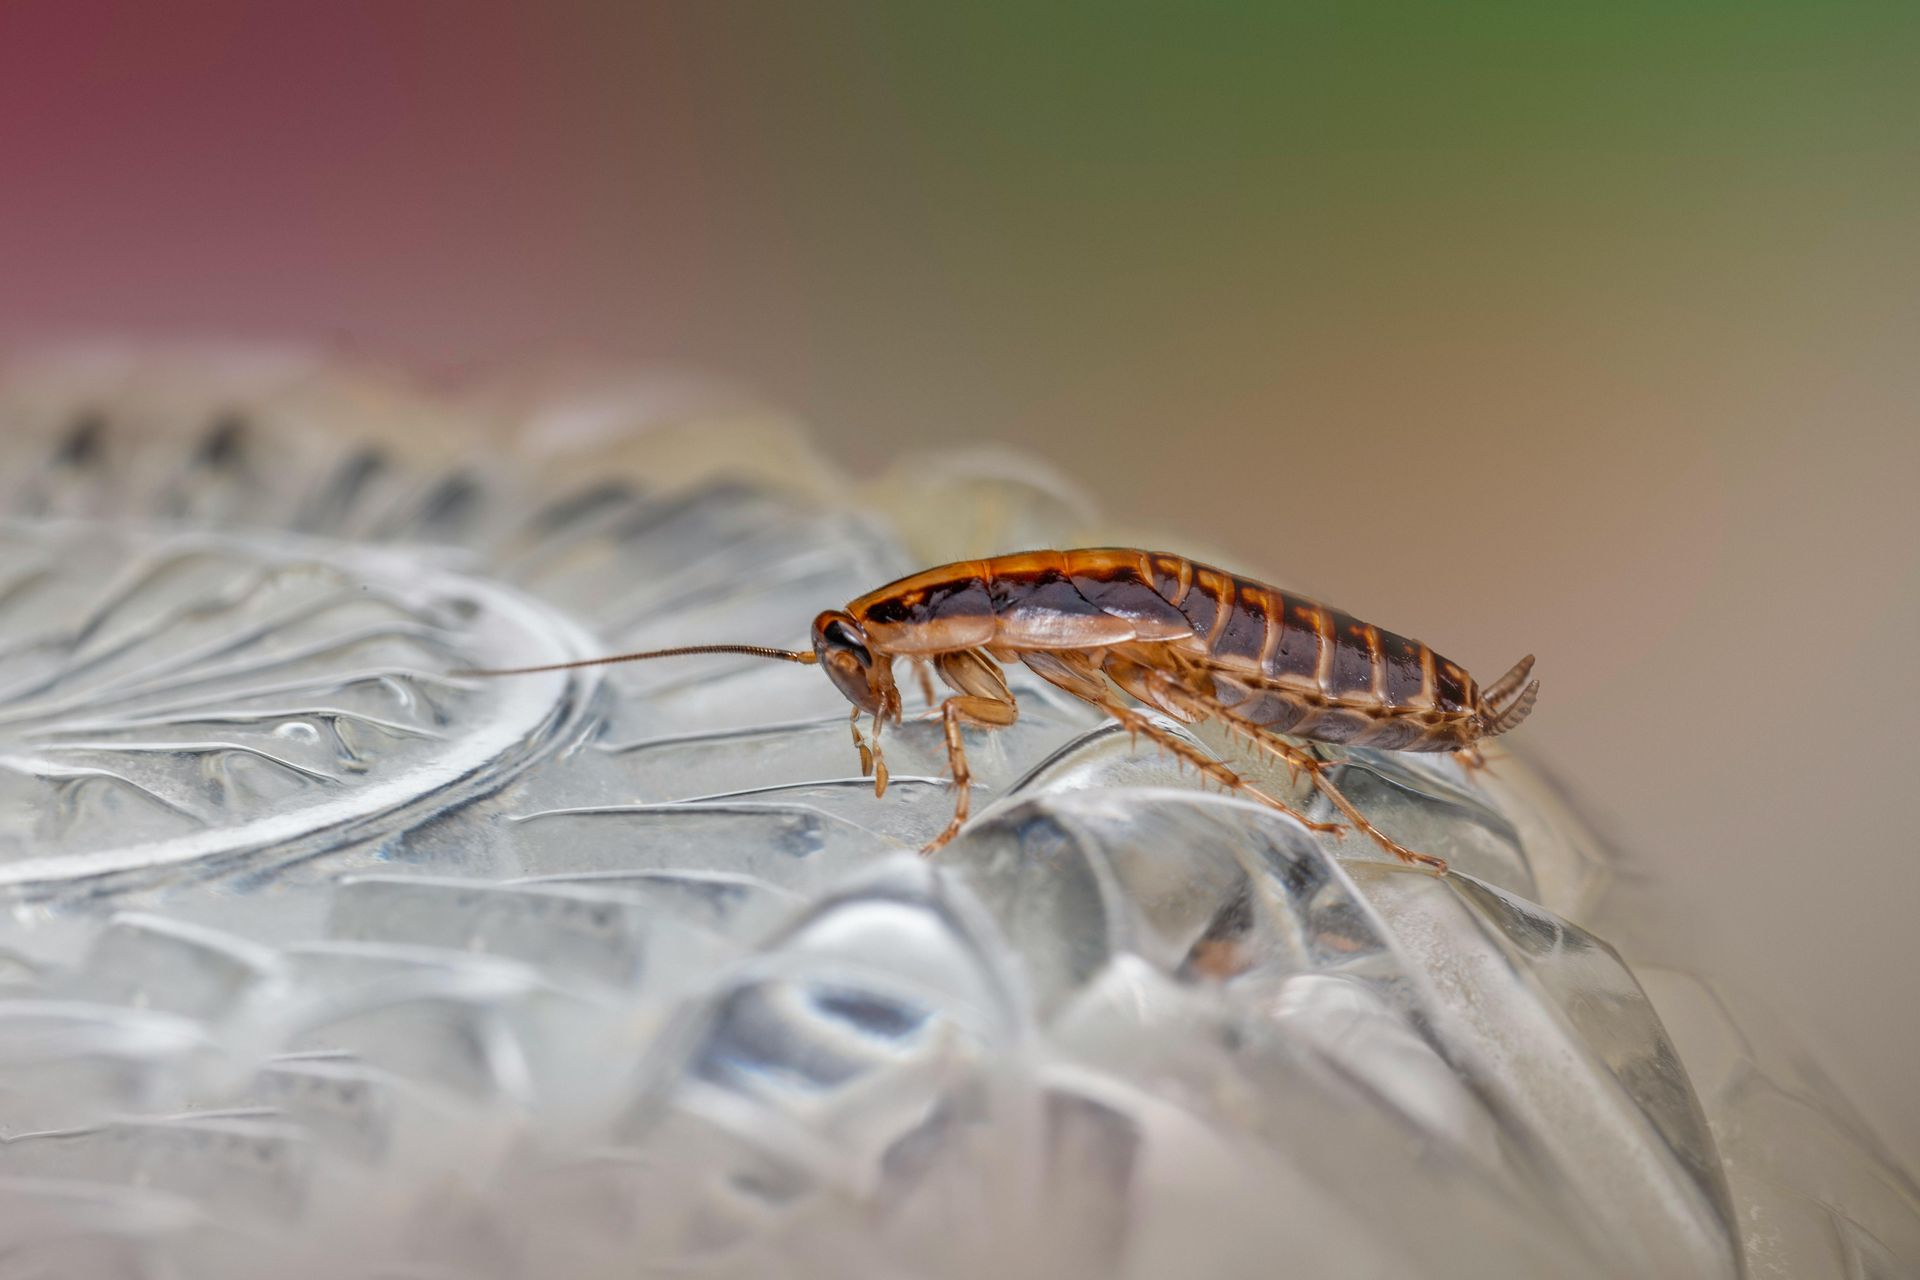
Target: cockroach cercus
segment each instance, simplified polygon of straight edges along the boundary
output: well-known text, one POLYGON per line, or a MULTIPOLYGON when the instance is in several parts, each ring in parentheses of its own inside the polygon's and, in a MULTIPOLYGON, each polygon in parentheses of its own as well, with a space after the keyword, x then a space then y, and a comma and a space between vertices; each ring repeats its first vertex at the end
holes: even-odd
POLYGON ((993 728, 1013 724, 1019 713, 1001 666, 1016 661, 1064 692, 1090 704, 1223 785, 1283 811, 1316 831, 1343 832, 1341 825, 1314 822, 1157 723, 1119 692, 1180 722, 1214 721, 1254 748, 1303 773, 1351 823, 1402 860, 1445 872, 1444 860, 1408 849, 1375 827, 1327 776, 1326 763, 1288 738, 1410 752, 1454 751, 1477 765, 1479 740, 1507 732, 1525 720, 1538 696, 1529 655, 1487 688, 1430 648, 1303 597, 1172 554, 1120 548, 1016 553, 943 565, 893 582, 813 620, 811 652, 742 645, 694 645, 535 667, 462 673, 497 676, 702 653, 736 653, 820 666, 853 706, 853 740, 879 796, 888 783, 878 738, 883 725, 903 718, 893 663, 912 661, 932 702, 928 665, 953 693, 939 705, 956 802, 952 819, 924 850, 930 854, 952 839, 969 817, 971 780, 961 733, 963 726, 993 728), (861 716, 871 718, 871 734, 860 734, 861 716))

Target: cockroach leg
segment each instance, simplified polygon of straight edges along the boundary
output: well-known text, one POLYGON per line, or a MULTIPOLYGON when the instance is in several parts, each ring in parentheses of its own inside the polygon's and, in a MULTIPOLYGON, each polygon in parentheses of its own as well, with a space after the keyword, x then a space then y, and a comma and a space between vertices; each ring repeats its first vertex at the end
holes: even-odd
MULTIPOLYGON (((1161 729, 1145 716, 1114 697, 1092 655, 1043 651, 1021 655, 1024 663, 1041 678, 1065 692, 1105 712, 1127 729, 1132 740, 1144 735, 1180 762, 1195 766, 1201 773, 1229 790, 1243 791, 1317 829, 1326 829, 1325 824, 1314 824, 1275 798, 1262 793, 1221 762, 1189 745, 1184 739, 1161 729)), ((1118 672, 1129 680, 1115 680, 1127 689, 1147 689, 1148 671, 1137 664, 1114 659, 1107 662, 1107 674, 1118 672)), ((1166 700, 1142 698, 1178 721, 1193 718, 1169 706, 1166 700)))
POLYGON ((930 707, 936 704, 937 696, 929 664, 924 659, 916 658, 912 660, 912 667, 925 703, 930 707))
POLYGON ((874 777, 876 798, 883 797, 888 786, 889 774, 878 742, 880 721, 876 716, 871 737, 863 738, 858 723, 862 711, 856 706, 851 717, 851 731, 854 744, 860 756, 862 777, 874 777))
POLYGON ((862 778, 872 776, 874 768, 874 757, 866 742, 861 735, 858 722, 862 710, 857 706, 852 709, 850 721, 852 739, 860 758, 862 778))
MULTIPOLYGON (((1425 866, 1442 875, 1449 867, 1445 860, 1406 848, 1377 828, 1326 775, 1326 763, 1308 752, 1237 717, 1231 711, 1178 686, 1176 681, 1135 665, 1135 670, 1143 672, 1142 678, 1152 685, 1161 699, 1185 705, 1192 713, 1214 719, 1256 747, 1285 763, 1292 779, 1304 772, 1337 809, 1381 847, 1407 863, 1425 866)), ((1337 825, 1306 823, 1314 830, 1344 832, 1337 825)))
POLYGON ((1293 766, 1308 773, 1316 787, 1357 827, 1377 844, 1403 861, 1427 867, 1437 875, 1445 875, 1449 864, 1443 859, 1406 848, 1379 829, 1353 804, 1326 774, 1327 763, 1291 744, 1269 735, 1262 735, 1261 746, 1293 766))
POLYGON ((960 695, 945 700, 941 709, 952 784, 956 793, 955 811, 946 828, 922 849, 923 855, 932 855, 954 838, 969 817, 972 781, 960 729, 964 723, 987 728, 1003 727, 1014 723, 1018 715, 1017 705, 1010 698, 1004 701, 988 697, 960 695))
POLYGON ((1109 696, 1093 703, 1118 721, 1133 734, 1144 736, 1180 761, 1194 766, 1205 776, 1229 790, 1246 794, 1294 819, 1311 830, 1336 835, 1345 831, 1340 825, 1318 822, 1248 782, 1226 765, 1174 734, 1161 728, 1143 714, 1109 696))
POLYGON ((890 777, 880 745, 880 736, 884 721, 881 714, 875 714, 867 742, 872 756, 876 798, 883 797, 887 789, 890 777))
POLYGON ((1452 757, 1461 767, 1464 773, 1470 778, 1481 773, 1493 774, 1493 767, 1479 747, 1474 745, 1451 752, 1452 757))

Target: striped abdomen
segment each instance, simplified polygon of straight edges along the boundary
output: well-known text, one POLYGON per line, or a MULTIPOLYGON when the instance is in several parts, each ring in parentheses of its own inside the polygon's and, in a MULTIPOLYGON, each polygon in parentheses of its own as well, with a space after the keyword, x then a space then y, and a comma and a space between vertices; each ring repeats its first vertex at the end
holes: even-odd
POLYGON ((1444 750, 1465 746, 1480 735, 1475 684, 1463 669, 1420 644, 1313 601, 1173 555, 1125 549, 1031 552, 942 566, 896 582, 848 605, 876 649, 897 655, 924 655, 964 648, 1094 650, 1165 644, 1188 671, 1201 667, 1213 677, 1213 697, 1231 714, 1279 733, 1404 750, 1444 750))
POLYGON ((1179 647, 1207 660, 1223 708, 1273 731, 1322 740, 1402 750, 1449 750, 1465 746, 1481 735, 1475 717, 1478 695, 1471 675, 1421 642, 1392 633, 1313 600, 1172 556, 1155 554, 1147 557, 1157 593, 1177 606, 1194 625, 1194 638, 1179 647))

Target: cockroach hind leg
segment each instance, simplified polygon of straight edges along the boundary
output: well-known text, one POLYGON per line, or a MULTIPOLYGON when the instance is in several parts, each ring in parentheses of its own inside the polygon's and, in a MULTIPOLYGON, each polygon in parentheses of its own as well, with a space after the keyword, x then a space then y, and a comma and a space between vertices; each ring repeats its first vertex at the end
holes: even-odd
MULTIPOLYGON (((1284 743, 1236 717, 1213 700, 1205 699, 1173 683, 1164 673, 1149 671, 1143 677, 1164 695, 1165 700, 1190 713, 1193 720, 1213 719, 1226 727, 1230 733, 1243 735, 1255 746, 1280 758, 1288 767, 1293 781, 1303 769, 1317 775, 1322 763, 1313 755, 1284 743)), ((1175 756, 1175 760, 1194 765, 1206 777, 1220 783, 1227 791, 1243 793, 1295 820, 1311 831, 1343 837, 1348 829, 1340 823, 1323 823, 1307 817, 1303 812, 1254 786, 1221 762, 1196 754, 1179 738, 1153 728, 1148 721, 1139 720, 1140 729, 1175 756)), ((1135 729, 1134 713, 1106 704, 1105 710, 1135 729)))
POLYGON ((1449 864, 1443 859, 1407 848, 1375 826, 1343 793, 1321 768, 1311 770, 1315 785, 1349 820, 1379 846, 1405 863, 1425 867, 1438 877, 1447 874, 1449 864))
POLYGON ((1449 872, 1449 864, 1445 859, 1407 849, 1389 841, 1386 847, 1404 861, 1427 869, 1436 877, 1445 877, 1449 872))
MULTIPOLYGON (((1327 774, 1328 762, 1275 736, 1255 731, 1250 736, 1252 741, 1265 751, 1279 758, 1292 769, 1308 773, 1314 785, 1345 817, 1378 845, 1405 863, 1423 866, 1443 876, 1449 867, 1444 859, 1410 850, 1378 829, 1344 794, 1327 774)), ((1322 830, 1327 824, 1309 824, 1313 829, 1322 830)), ((1232 722, 1230 713, 1222 717, 1232 722)))
POLYGON ((1311 831, 1344 839, 1349 827, 1341 823, 1323 822, 1309 818, 1302 812, 1269 795, 1252 785, 1242 782, 1237 789, 1266 805, 1292 818, 1311 831))

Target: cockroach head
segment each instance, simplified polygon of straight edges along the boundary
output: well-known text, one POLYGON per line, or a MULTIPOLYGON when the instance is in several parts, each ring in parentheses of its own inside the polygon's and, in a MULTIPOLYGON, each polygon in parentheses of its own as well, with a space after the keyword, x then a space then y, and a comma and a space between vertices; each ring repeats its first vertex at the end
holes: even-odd
POLYGON ((826 611, 814 620, 812 632, 814 650, 819 663, 842 694, 863 712, 887 718, 898 718, 898 697, 894 689, 889 662, 876 661, 859 622, 844 611, 826 611))

